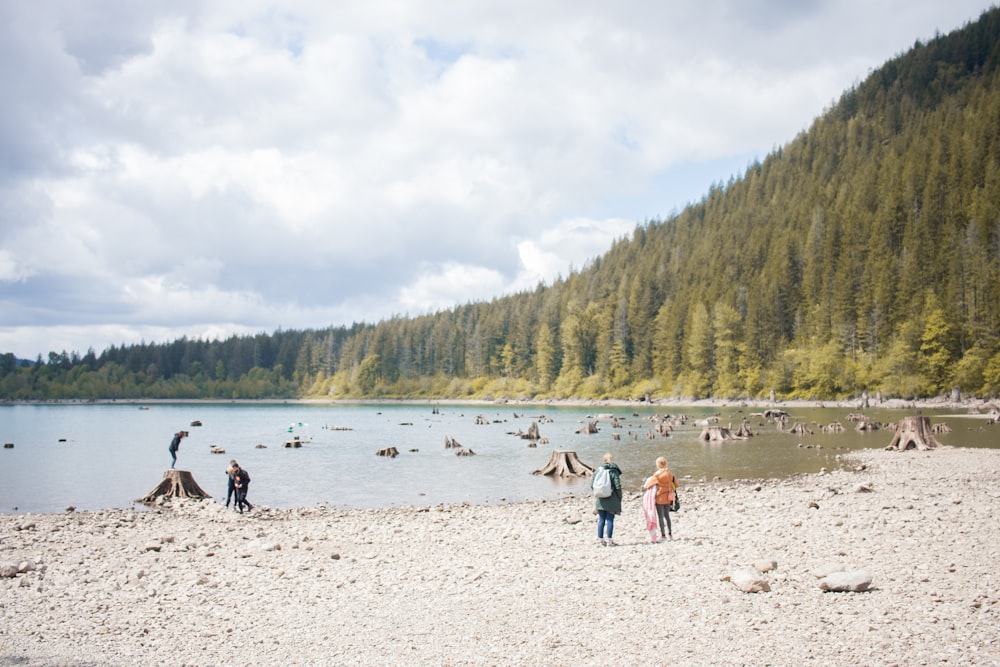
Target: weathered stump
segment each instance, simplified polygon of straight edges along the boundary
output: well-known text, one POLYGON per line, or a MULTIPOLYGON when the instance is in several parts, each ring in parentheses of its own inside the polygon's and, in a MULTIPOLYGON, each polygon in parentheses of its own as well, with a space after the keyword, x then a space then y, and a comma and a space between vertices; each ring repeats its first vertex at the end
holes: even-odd
POLYGON ((584 477, 592 474, 594 469, 581 461, 578 457, 575 451, 556 450, 552 452, 549 462, 543 467, 532 472, 532 474, 540 474, 548 476, 567 477, 584 477))
POLYGON ((903 418, 900 422, 892 440, 886 449, 891 450, 904 451, 910 449, 926 450, 935 448, 942 445, 934 436, 929 417, 917 415, 903 418))
POLYGON ((586 425, 577 430, 576 433, 581 434, 593 434, 599 432, 598 424, 597 420, 592 422, 587 422, 586 425))
POLYGON ((395 458, 399 453, 396 447, 392 446, 387 448, 380 449, 376 451, 376 456, 383 456, 393 458, 395 458))
POLYGON ((138 502, 151 503, 155 502, 160 498, 182 498, 201 499, 212 498, 195 481, 190 471, 172 469, 165 471, 162 481, 138 502))
POLYGON ((447 436, 445 438, 445 449, 456 448, 461 448, 462 446, 457 440, 451 437, 447 436))
POLYGON ((734 434, 729 428, 720 426, 706 426, 699 436, 699 440, 704 442, 715 441, 726 441, 743 439, 734 434))
POLYGON ((466 448, 460 448, 455 451, 455 455, 463 457, 469 456, 473 456, 476 454, 473 450, 466 448))
POLYGON ((800 423, 796 423, 788 430, 786 432, 791 434, 800 435, 812 435, 813 431, 809 427, 804 424, 800 423))
POLYGON ((753 433, 749 423, 747 419, 743 419, 739 427, 736 431, 735 434, 738 438, 745 439, 752 437, 753 433))
POLYGON ((526 434, 519 434, 522 439, 532 440, 535 441, 539 440, 540 436, 539 430, 537 422, 532 422, 526 434))

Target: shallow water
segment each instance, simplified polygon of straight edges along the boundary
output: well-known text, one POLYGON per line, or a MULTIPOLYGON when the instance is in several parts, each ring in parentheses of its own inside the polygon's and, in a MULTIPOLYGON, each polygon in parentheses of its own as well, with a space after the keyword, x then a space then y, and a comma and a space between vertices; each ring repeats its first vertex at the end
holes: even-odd
MULTIPOLYGON (((228 460, 236 458, 253 477, 248 496, 252 502, 274 507, 325 505, 349 508, 432 505, 452 502, 491 503, 542 499, 587 492, 589 479, 555 479, 530 473, 546 464, 553 450, 571 450, 591 466, 609 451, 623 470, 624 486, 635 491, 654 469, 655 457, 664 455, 681 480, 782 477, 838 467, 838 456, 852 449, 886 447, 893 435, 888 431, 857 433, 846 417, 852 410, 836 408, 789 409, 793 420, 810 426, 814 434, 801 436, 782 433, 759 417, 750 417, 754 438, 724 443, 701 443, 699 420, 718 413, 722 425, 735 427, 755 410, 747 408, 633 408, 454 405, 406 404, 367 405, 158 403, 141 410, 138 404, 61 404, 0 406, 0 441, 15 445, 0 451, 0 512, 60 512, 70 505, 80 509, 127 508, 156 486, 171 462, 167 448, 173 433, 184 428, 192 434, 182 442, 176 468, 190 470, 201 487, 224 503, 228 460), (650 439, 651 415, 687 414, 687 424, 675 428, 670 437, 650 439), (599 415, 615 415, 624 425, 613 429, 608 418, 599 419, 600 433, 585 435, 574 432, 599 415), (512 433, 526 432, 535 420, 548 443, 533 447, 512 433), (460 458, 443 444, 452 437, 477 455, 460 458), (839 420, 847 430, 839 434, 823 434, 819 427, 839 420), (376 449, 397 447, 397 458, 375 456, 376 449), (298 448, 282 447, 297 436, 304 444, 298 448), (211 454, 212 444, 225 449, 225 454, 211 454)), ((937 436, 944 445, 1000 448, 1000 427, 947 410, 922 410, 934 423, 947 422, 954 431, 937 436)), ((865 410, 873 421, 896 423, 914 410, 865 410)))

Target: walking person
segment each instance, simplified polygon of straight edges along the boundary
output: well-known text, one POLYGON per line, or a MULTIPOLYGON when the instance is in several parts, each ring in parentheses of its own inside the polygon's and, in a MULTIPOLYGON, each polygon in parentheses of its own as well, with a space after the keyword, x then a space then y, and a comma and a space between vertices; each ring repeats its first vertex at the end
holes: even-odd
POLYGON ((660 529, 661 539, 672 539, 672 528, 670 516, 670 507, 674 500, 678 483, 675 475, 669 470, 666 458, 662 456, 656 459, 657 470, 646 482, 643 488, 648 489, 655 485, 657 489, 655 497, 655 507, 660 529))
POLYGON ((592 487, 594 491, 598 521, 597 528, 599 543, 604 546, 616 546, 613 537, 615 516, 621 514, 622 502, 621 469, 613 461, 613 454, 607 453, 603 457, 601 466, 596 470, 592 479, 592 487), (605 476, 610 477, 610 487, 608 495, 604 496, 599 488, 605 476))
POLYGON ((250 481, 250 477, 248 472, 240 467, 238 463, 233 463, 234 475, 234 483, 236 506, 241 514, 246 510, 252 510, 253 506, 247 499, 247 492, 250 481))
POLYGON ((169 446, 168 450, 172 458, 171 469, 174 469, 176 463, 178 450, 182 439, 189 434, 185 431, 178 431, 174 436, 169 446))
MULTIPOLYGON (((227 478, 227 497, 225 506, 228 509, 235 494, 235 473, 238 466, 237 460, 233 459, 230 463, 226 470, 227 478)), ((236 507, 234 503, 234 510, 236 507)))

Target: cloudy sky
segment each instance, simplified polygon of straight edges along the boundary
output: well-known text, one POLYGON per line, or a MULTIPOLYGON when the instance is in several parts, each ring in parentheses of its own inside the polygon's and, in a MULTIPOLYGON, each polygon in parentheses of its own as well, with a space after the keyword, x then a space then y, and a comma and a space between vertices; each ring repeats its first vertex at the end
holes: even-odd
POLYGON ((425 313, 538 285, 581 267, 643 221, 668 216, 804 130, 851 85, 916 42, 959 28, 991 6, 988 0, 776 0, 476 2, 372 0, 361 2, 234 0, 36 0, 0 0, 0 351, 31 359, 55 351, 102 352, 108 345, 321 327, 425 313))

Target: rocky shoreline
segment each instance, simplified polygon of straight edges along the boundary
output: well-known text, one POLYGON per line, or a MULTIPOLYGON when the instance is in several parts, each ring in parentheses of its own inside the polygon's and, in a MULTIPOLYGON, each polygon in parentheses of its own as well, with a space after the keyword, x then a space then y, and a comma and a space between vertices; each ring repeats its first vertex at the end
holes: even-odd
POLYGON ((0 665, 263 664, 595 665, 616 661, 648 665, 1000 665, 1000 598, 993 569, 1000 558, 1000 450, 944 448, 923 452, 854 452, 845 470, 790 479, 685 486, 672 540, 654 545, 644 529, 639 495, 629 495, 616 525, 616 547, 598 546, 591 497, 519 504, 359 510, 263 508, 242 516, 211 502, 179 501, 144 513, 126 510, 50 515, 0 515, 0 665), (835 569, 871 577, 865 592, 825 592, 822 576, 835 569), (748 577, 767 592, 743 592, 748 577))

